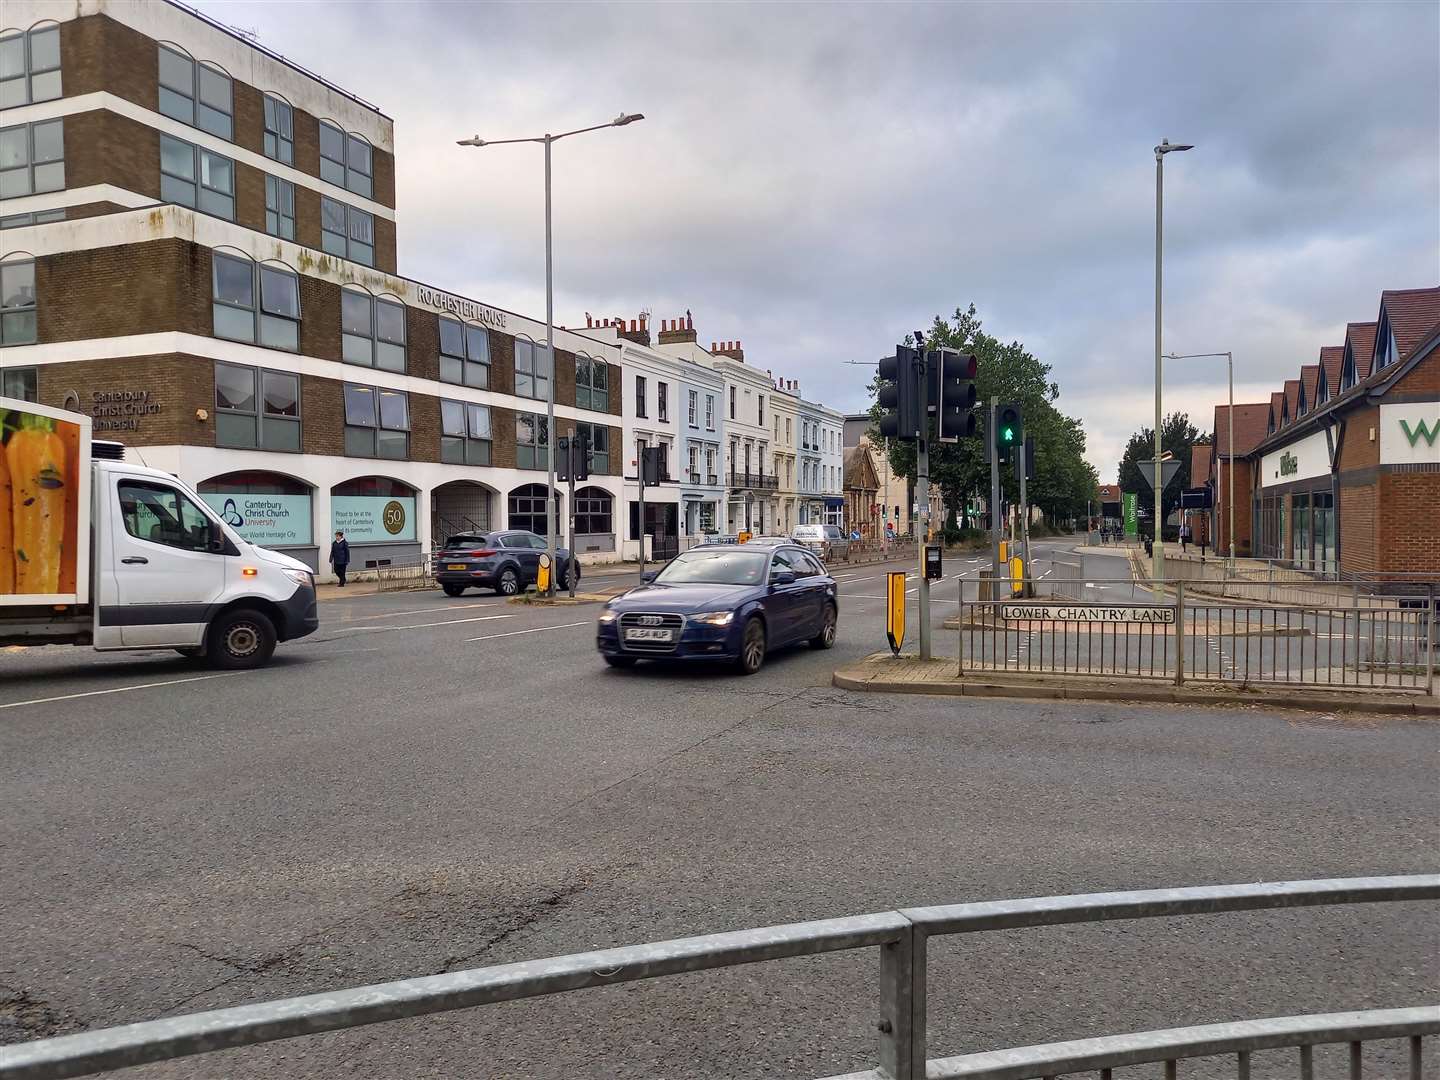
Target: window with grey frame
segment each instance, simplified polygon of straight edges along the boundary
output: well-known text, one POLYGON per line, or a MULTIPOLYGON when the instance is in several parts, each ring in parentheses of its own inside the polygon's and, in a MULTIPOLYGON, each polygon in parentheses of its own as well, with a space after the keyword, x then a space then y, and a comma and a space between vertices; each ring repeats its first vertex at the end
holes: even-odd
POLYGON ((689 427, 694 428, 698 427, 698 391, 694 390, 687 390, 687 422, 689 427))
POLYGON ((301 448, 301 423, 299 375, 231 364, 217 361, 215 365, 215 435, 217 447, 259 449, 283 452, 299 452, 301 448))
POLYGON ((409 418, 408 413, 408 395, 399 391, 346 383, 344 387, 344 449, 347 456, 367 457, 403 460, 408 457, 409 418))
POLYGON ((550 442, 547 417, 540 414, 516 413, 516 467, 520 469, 540 470, 548 468, 550 442))
POLYGON ((320 173, 322 179, 370 199, 373 193, 373 148, 364 138, 344 131, 330 121, 319 121, 320 173))
POLYGON ((321 196, 322 249, 330 254, 369 266, 374 266, 374 219, 371 214, 327 196, 321 196))
POLYGON ((577 354, 576 361, 576 407, 593 411, 608 412, 608 365, 601 359, 577 354))
POLYGON ((58 25, 52 23, 41 27, 33 27, 27 31, 8 31, 0 36, 0 110, 62 97, 61 85, 60 34, 58 25))
POLYGON ((646 387, 646 380, 645 376, 635 375, 635 417, 642 418, 647 418, 646 387))
POLYGON ((7 368, 3 370, 3 380, 0 380, 0 393, 5 397, 34 402, 38 402, 38 369, 34 367, 26 368, 7 368))
POLYGON ((37 302, 35 282, 35 264, 33 259, 14 259, 0 262, 0 347, 35 343, 37 339, 37 302))
POLYGON ((577 536, 584 535, 591 536, 613 534, 613 496, 602 488, 594 487, 587 487, 576 491, 574 503, 575 522, 574 531, 577 536))
POLYGON ((266 233, 284 239, 295 240, 294 187, 292 183, 274 176, 266 175, 266 233))
POLYGON ((12 198, 61 190, 65 187, 63 118, 0 128, 0 198, 12 198))
POLYGON ((663 423, 668 422, 668 384, 662 381, 657 381, 657 421, 663 423))
POLYGON ((398 300, 374 296, 363 289, 346 288, 341 291, 342 359, 346 362, 397 372, 406 371, 406 308, 398 300))
POLYGON ((181 140, 162 134, 160 138, 161 200, 193 208, 227 220, 234 220, 234 164, 230 159, 181 140))
POLYGON ((531 341, 517 338, 515 342, 515 395, 541 400, 548 400, 549 386, 553 368, 545 347, 531 341))
POLYGON ((446 463, 485 466, 492 465, 493 438, 490 408, 480 404, 441 399, 441 460, 446 463))
POLYGON ((0 229, 15 228, 66 220, 66 212, 64 208, 30 213, 0 217, 0 229))
POLYGON ((263 105, 263 148, 266 156, 283 163, 293 165, 294 158, 293 135, 293 108, 288 102, 274 95, 265 94, 263 105))
POLYGON ((711 431, 715 430, 715 397, 707 393, 705 407, 705 425, 706 429, 711 431))
POLYGON ((490 351, 488 331, 482 326, 467 324, 446 316, 439 316, 439 368, 442 381, 484 389, 490 385, 490 351))
POLYGON ((588 439, 589 451, 588 470, 591 475, 605 475, 610 472, 609 461, 609 429, 607 425, 581 422, 577 422, 575 426, 576 435, 588 439))
POLYGON ((213 333, 217 337, 298 352, 298 331, 301 314, 298 290, 298 275, 287 267, 255 262, 246 257, 215 251, 212 258, 212 311, 213 333))
POLYGON ((178 50, 162 44, 158 48, 158 67, 159 71, 158 106, 162 114, 227 140, 233 140, 233 85, 229 74, 211 64, 200 62, 178 50))

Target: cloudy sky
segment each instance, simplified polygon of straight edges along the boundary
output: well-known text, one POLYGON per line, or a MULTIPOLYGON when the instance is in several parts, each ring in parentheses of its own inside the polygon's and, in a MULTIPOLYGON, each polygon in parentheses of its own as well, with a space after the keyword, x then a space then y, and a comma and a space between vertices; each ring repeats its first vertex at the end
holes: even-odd
MULTIPOLYGON (((543 317, 543 165, 539 147, 456 148, 456 137, 502 138, 565 130, 640 110, 645 122, 571 139, 555 147, 556 321, 582 325, 584 312, 668 317, 692 309, 702 341, 740 338, 748 361, 800 382, 806 395, 848 411, 865 407, 868 372, 843 362, 878 358, 908 330, 973 300, 992 334, 1021 340, 1054 368, 1064 410, 1083 418, 1102 481, 1113 480, 1120 447, 1153 412, 1153 146, 1163 136, 1198 148, 1167 159, 1165 351, 1235 351, 1238 400, 1259 400, 1342 336, 1345 321, 1374 318, 1380 290, 1440 284, 1440 6, 1433 2, 1338 4, 690 4, 200 3, 204 10, 382 107, 396 121, 400 271, 458 293, 543 317)), ((1204 429, 1224 392, 1224 361, 1188 361, 1166 368, 1166 406, 1188 409, 1204 429)))

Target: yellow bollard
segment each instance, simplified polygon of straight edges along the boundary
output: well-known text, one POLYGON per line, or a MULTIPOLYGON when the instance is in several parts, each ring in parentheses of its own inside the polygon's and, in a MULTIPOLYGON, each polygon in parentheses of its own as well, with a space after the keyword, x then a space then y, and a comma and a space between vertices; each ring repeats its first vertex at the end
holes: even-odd
POLYGON ((537 591, 542 594, 548 593, 550 588, 551 572, 549 553, 540 555, 539 565, 537 573, 537 591))

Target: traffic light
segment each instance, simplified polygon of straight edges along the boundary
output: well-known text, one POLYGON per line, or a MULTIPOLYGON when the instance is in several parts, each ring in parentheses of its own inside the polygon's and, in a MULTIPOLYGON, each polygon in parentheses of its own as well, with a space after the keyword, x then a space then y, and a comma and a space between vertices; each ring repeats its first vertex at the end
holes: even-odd
POLYGON ((995 446, 999 454, 999 461, 1006 462, 1011 461, 1011 450, 1023 444, 1023 418, 1020 407, 1012 402, 998 407, 996 430, 993 434, 995 446))
POLYGON ((570 479, 571 457, 570 447, 571 437, 567 436, 560 436, 557 441, 555 460, 557 482, 566 482, 570 479))
POLYGON ((558 440, 556 458, 556 477, 558 482, 584 482, 588 480, 589 450, 589 434, 577 433, 571 436, 561 436, 558 440))
POLYGON ((1027 435, 1024 439, 1024 473, 1026 481, 1033 481, 1035 477, 1035 439, 1027 435))
POLYGON ((975 356, 943 348, 933 355, 937 361, 932 364, 938 374, 936 391, 937 413, 936 436, 940 441, 952 442, 975 435, 976 428, 975 408, 977 400, 975 381, 978 371, 978 363, 975 356))
POLYGON ((642 449, 640 465, 641 471, 641 481, 644 486, 656 486, 669 479, 665 447, 647 447, 642 449))
POLYGON ((878 401, 884 413, 878 423, 883 436, 900 441, 913 441, 920 437, 924 418, 920 401, 923 388, 925 357, 920 350, 905 346, 897 346, 895 356, 882 358, 879 362, 879 374, 882 381, 878 394, 878 401))

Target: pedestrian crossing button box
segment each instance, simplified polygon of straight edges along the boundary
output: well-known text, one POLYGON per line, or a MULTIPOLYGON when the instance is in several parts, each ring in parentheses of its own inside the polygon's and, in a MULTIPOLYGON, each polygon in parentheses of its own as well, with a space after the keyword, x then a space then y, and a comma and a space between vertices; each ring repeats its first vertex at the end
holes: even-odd
POLYGON ((924 554, 924 572, 926 580, 939 580, 943 577, 942 562, 942 546, 937 544, 925 545, 924 554))

